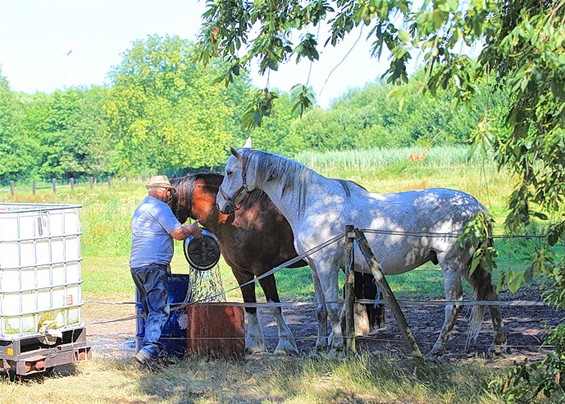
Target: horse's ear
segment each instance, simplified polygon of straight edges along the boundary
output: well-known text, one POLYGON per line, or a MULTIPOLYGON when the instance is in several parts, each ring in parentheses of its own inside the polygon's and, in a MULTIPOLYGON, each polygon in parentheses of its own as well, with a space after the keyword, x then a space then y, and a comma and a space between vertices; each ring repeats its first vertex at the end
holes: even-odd
POLYGON ((240 159, 240 155, 238 151, 232 147, 230 147, 230 150, 232 154, 233 155, 238 159, 240 159))
POLYGON ((242 148, 247 148, 251 149, 252 147, 252 140, 251 136, 249 136, 246 141, 244 145, 243 144, 242 148))

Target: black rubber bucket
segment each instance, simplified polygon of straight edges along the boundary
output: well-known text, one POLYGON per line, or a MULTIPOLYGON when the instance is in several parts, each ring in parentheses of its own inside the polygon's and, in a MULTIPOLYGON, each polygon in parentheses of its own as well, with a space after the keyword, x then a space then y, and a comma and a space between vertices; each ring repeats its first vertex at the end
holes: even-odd
POLYGON ((184 240, 183 247, 185 257, 191 267, 198 270, 205 271, 212 269, 218 262, 220 258, 220 250, 218 238, 213 233, 206 229, 202 229, 202 237, 198 238, 191 236, 184 240))

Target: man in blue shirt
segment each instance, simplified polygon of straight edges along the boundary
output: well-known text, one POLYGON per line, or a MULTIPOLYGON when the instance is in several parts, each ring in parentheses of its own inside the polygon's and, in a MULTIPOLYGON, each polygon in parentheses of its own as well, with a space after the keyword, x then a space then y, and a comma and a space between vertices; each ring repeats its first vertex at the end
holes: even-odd
POLYGON ((198 220, 188 226, 183 226, 174 215, 168 203, 175 191, 166 175, 158 175, 152 177, 146 186, 148 194, 135 210, 132 221, 132 244, 130 260, 130 268, 133 279, 140 296, 140 300, 146 316, 145 323, 145 334, 142 348, 136 353, 135 358, 139 363, 149 365, 162 355, 163 347, 159 341, 162 330, 169 317, 170 309, 168 301, 168 275, 170 271, 170 264, 174 251, 174 240, 184 240, 190 236, 201 237, 202 230, 198 226, 198 220))

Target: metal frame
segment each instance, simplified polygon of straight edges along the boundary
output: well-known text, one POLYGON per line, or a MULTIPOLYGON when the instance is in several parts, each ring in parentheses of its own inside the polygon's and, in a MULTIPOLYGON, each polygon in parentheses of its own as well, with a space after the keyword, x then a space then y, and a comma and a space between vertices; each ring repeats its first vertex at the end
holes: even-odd
POLYGON ((86 327, 79 327, 72 329, 68 329, 62 332, 62 337, 57 339, 55 343, 51 345, 45 343, 44 336, 37 334, 9 339, 0 338, 0 369, 8 372, 13 371, 17 375, 23 376, 38 373, 42 373, 56 366, 70 364, 92 358, 91 348, 86 341, 86 327))

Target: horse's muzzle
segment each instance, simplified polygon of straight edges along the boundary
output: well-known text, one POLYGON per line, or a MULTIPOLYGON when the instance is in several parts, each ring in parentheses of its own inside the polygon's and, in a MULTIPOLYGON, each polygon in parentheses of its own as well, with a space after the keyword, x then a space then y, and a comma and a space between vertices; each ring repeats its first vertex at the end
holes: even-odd
POLYGON ((233 215, 237 209, 237 208, 231 201, 227 201, 225 200, 223 204, 216 204, 217 208, 221 213, 229 215, 233 215))
MULTIPOLYGON (((220 185, 219 190, 219 195, 221 196, 220 201, 216 200, 216 205, 218 209, 221 213, 230 215, 240 208, 234 203, 233 198, 230 198, 220 185)), ((241 187, 235 195, 236 197, 240 193, 241 187)))

